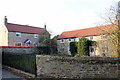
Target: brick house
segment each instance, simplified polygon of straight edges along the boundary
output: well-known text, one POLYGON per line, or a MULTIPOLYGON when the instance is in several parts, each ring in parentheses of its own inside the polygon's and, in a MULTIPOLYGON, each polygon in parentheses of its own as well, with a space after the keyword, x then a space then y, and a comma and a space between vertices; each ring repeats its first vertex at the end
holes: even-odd
MULTIPOLYGON (((60 52, 67 53, 69 55, 71 55, 70 48, 70 42, 80 41, 78 40, 82 37, 83 37, 93 41, 99 42, 97 41, 105 40, 106 38, 105 39, 105 35, 108 31, 112 31, 116 29, 116 26, 113 24, 109 24, 111 25, 106 25, 94 27, 83 29, 76 30, 70 31, 66 31, 61 34, 57 39, 57 44, 58 52, 62 53, 60 52)), ((100 52, 100 50, 98 47, 90 46, 89 49, 89 55, 92 56, 102 56, 101 53, 101 52, 104 53, 105 53, 105 51, 103 48, 100 52)), ((108 47, 110 47, 109 45, 108 47)))
POLYGON ((50 35, 48 31, 46 29, 46 25, 44 25, 44 28, 35 27, 26 25, 17 24, 9 23, 8 24, 7 19, 5 16, 4 21, 4 23, 2 27, 0 33, 1 31, 1 39, 0 46, 39 46, 39 36, 42 36, 43 35, 42 32, 46 32, 46 36, 47 34, 50 38, 50 35))

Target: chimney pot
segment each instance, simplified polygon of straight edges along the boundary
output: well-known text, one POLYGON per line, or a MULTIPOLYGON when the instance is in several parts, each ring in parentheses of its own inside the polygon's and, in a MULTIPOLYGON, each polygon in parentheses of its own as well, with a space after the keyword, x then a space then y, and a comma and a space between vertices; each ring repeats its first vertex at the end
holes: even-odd
POLYGON ((4 24, 7 25, 7 16, 5 16, 4 19, 4 24))

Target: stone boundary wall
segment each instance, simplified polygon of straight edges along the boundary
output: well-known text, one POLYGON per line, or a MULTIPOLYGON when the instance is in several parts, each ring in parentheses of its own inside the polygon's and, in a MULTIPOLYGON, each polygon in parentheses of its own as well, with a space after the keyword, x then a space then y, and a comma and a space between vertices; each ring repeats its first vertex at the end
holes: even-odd
POLYGON ((44 77, 61 78, 69 78, 74 79, 91 78, 117 78, 119 77, 120 79, 120 72, 119 74, 120 68, 120 63, 119 65, 120 59, 120 58, 113 58, 97 57, 65 57, 51 56, 47 56, 37 55, 36 57, 37 73, 37 77, 44 77))
POLYGON ((1 45, 0 50, 2 50, 2 53, 7 53, 18 54, 18 53, 22 54, 26 54, 39 53, 39 52, 38 48, 40 47, 36 47, 22 46, 18 47, 20 46, 15 47, 17 46, 2 46, 1 45))

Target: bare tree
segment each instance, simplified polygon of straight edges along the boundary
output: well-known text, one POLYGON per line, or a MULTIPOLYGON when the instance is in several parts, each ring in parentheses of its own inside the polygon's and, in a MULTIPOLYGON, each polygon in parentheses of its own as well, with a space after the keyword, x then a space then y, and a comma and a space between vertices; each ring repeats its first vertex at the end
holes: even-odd
POLYGON ((56 49, 57 51, 56 47, 57 49, 57 45, 54 40, 55 39, 50 39, 50 36, 46 30, 43 30, 41 34, 40 32, 39 39, 39 41, 40 45, 38 46, 42 47, 46 47, 51 51, 48 53, 53 53, 51 54, 57 53, 56 49))
POLYGON ((120 56, 120 52, 119 54, 120 50, 120 31, 119 18, 120 14, 119 16, 118 2, 117 4, 115 4, 112 6, 107 10, 106 9, 106 13, 100 17, 104 20, 104 23, 107 24, 111 24, 109 25, 105 25, 107 26, 113 26, 109 29, 107 29, 98 27, 100 30, 101 31, 106 33, 104 37, 107 39, 96 42, 99 44, 97 45, 99 48, 101 52, 102 50, 101 54, 102 52, 102 56, 112 57, 116 57, 120 56))

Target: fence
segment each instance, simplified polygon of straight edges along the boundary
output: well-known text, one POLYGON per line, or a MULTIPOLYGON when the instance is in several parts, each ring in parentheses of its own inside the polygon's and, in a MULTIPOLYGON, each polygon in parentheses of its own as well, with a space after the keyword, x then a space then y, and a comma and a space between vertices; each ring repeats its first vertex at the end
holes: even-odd
POLYGON ((17 69, 21 69, 20 70, 34 74, 36 74, 36 55, 34 54, 20 54, 22 55, 18 54, 2 54, 2 60, 3 64, 8 66, 13 67, 17 69))

